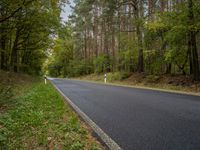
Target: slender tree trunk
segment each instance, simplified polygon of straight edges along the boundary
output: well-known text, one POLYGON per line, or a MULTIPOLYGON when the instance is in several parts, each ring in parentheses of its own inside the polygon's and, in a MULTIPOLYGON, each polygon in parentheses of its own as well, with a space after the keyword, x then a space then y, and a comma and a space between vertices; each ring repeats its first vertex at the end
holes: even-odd
POLYGON ((5 44, 6 40, 5 42, 5 37, 1 37, 1 39, 0 43, 1 41, 0 46, 0 50, 1 54, 0 52, 1 56, 1 63, 0 68, 3 70, 5 70, 6 66, 5 68, 5 60, 6 62, 5 57, 5 44))
MULTIPOLYGON (((188 37, 188 49, 190 53, 190 57, 192 58, 191 64, 192 68, 191 72, 193 73, 193 79, 196 81, 200 80, 199 64, 198 59, 198 55, 196 43, 196 35, 195 31, 194 31, 190 29, 189 28, 188 37)), ((192 26, 194 23, 193 5, 193 1, 192 0, 188 0, 188 18, 189 26, 192 26)))
POLYGON ((94 15, 94 25, 93 29, 94 37, 94 41, 95 47, 94 45, 95 51, 95 55, 97 59, 98 55, 98 8, 99 7, 95 6, 95 8, 94 12, 95 10, 94 15))
POLYGON ((115 69, 115 60, 116 62, 115 53, 115 30, 113 26, 112 28, 112 62, 113 60, 112 65, 112 71, 116 70, 115 69))
POLYGON ((144 70, 144 62, 143 53, 143 49, 142 36, 141 31, 139 26, 137 26, 136 29, 137 30, 138 44, 139 49, 138 50, 138 70, 139 72, 143 72, 144 70))
POLYGON ((136 26, 136 31, 138 42, 138 69, 137 67, 138 72, 144 72, 144 64, 143 49, 142 34, 141 26, 139 22, 138 22, 140 18, 139 9, 139 1, 137 1, 134 6, 135 20, 137 21, 136 26))
POLYGON ((161 11, 164 12, 165 10, 166 5, 165 7, 166 4, 166 1, 162 0, 160 0, 161 11))
POLYGON ((170 63, 168 64, 167 65, 166 74, 171 74, 171 72, 172 64, 170 63))
POLYGON ((121 65, 120 67, 121 60, 120 56, 121 48, 121 18, 120 9, 118 12, 118 63, 117 61, 118 65, 118 68, 117 66, 119 72, 120 70, 121 72, 121 65))
POLYGON ((11 70, 15 71, 13 72, 18 72, 18 51, 17 53, 18 46, 19 36, 19 32, 17 29, 16 36, 12 50, 11 57, 11 65, 10 63, 11 70))
POLYGON ((86 63, 87 55, 87 29, 85 29, 84 36, 84 59, 86 63))
POLYGON ((192 59, 191 46, 190 34, 188 31, 188 53, 189 61, 190 71, 190 75, 194 74, 193 73, 193 66, 192 59))

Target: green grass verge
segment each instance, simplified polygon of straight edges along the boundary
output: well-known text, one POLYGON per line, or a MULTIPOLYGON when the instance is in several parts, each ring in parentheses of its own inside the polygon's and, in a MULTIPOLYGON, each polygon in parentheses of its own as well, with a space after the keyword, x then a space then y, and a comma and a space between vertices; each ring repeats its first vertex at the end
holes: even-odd
POLYGON ((60 96, 51 84, 45 85, 42 83, 36 83, 31 89, 27 90, 25 94, 8 101, 6 105, 7 107, 0 115, 0 149, 55 149, 78 150, 99 150, 104 148, 92 137, 89 129, 84 123, 80 121, 78 117, 71 109, 63 100, 61 96, 60 96))

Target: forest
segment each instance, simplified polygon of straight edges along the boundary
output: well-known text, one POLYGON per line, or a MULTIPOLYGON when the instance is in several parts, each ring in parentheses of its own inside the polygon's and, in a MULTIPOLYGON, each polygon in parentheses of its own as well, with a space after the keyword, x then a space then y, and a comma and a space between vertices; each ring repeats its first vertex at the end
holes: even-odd
POLYGON ((69 20, 61 29, 55 42, 53 49, 53 54, 49 60, 50 74, 57 76, 77 76, 94 73, 117 72, 143 72, 147 74, 178 74, 189 75, 195 80, 199 80, 200 76, 199 69, 199 54, 198 56, 200 40, 199 42, 200 18, 200 1, 196 0, 111 0, 76 0, 73 8, 73 12, 69 20))
POLYGON ((0 28, 1 32, 0 39, 0 67, 4 70, 11 70, 17 72, 24 72, 34 74, 46 74, 56 77, 77 77, 95 73, 98 74, 112 72, 129 73, 144 73, 150 75, 162 75, 166 74, 173 75, 182 75, 191 77, 195 82, 200 80, 199 54, 200 52, 200 0, 73 0, 72 12, 67 22, 62 23, 60 16, 63 5, 70 5, 68 1, 60 0, 53 0, 49 1, 43 0, 39 1, 35 0, 17 0, 14 4, 12 0, 1 0, 1 13, 0 28))
POLYGON ((0 150, 108 150, 131 150, 135 149, 144 150, 167 150, 171 149, 192 150, 200 149, 200 62, 200 0, 0 0, 0 150))
POLYGON ((54 38, 57 34, 57 29, 60 25, 60 14, 62 5, 67 1, 61 0, 14 0, 0 0, 0 7, 1 8, 0 15, 0 69, 8 71, 20 72, 32 74, 41 74, 41 69, 43 63, 47 57, 48 49, 50 49, 53 43, 54 38))

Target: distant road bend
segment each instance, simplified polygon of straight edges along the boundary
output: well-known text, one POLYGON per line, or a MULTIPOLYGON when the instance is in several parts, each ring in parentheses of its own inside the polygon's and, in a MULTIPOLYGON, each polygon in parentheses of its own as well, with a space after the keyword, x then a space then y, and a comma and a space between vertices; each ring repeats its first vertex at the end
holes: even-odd
POLYGON ((187 95, 170 93, 151 90, 140 89, 107 85, 71 80, 55 79, 51 79, 54 85, 58 88, 80 109, 92 120, 124 150, 200 150, 200 97, 187 95))

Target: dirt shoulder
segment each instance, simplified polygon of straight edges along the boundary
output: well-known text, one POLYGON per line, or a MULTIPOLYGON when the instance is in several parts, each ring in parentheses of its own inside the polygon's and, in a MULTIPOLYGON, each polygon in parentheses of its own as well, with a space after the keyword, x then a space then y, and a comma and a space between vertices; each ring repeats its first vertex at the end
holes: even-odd
MULTIPOLYGON (((138 73, 130 74, 123 75, 123 73, 108 73, 107 76, 107 84, 111 84, 116 85, 133 87, 151 89, 159 90, 164 91, 181 93, 188 94, 196 95, 200 95, 200 82, 194 82, 189 76, 175 75, 159 75, 161 76, 155 75, 146 75, 142 73, 138 73)), ((93 81, 101 83, 105 82, 104 81, 104 74, 90 74, 92 75, 82 76, 74 79, 90 81, 93 81)))

